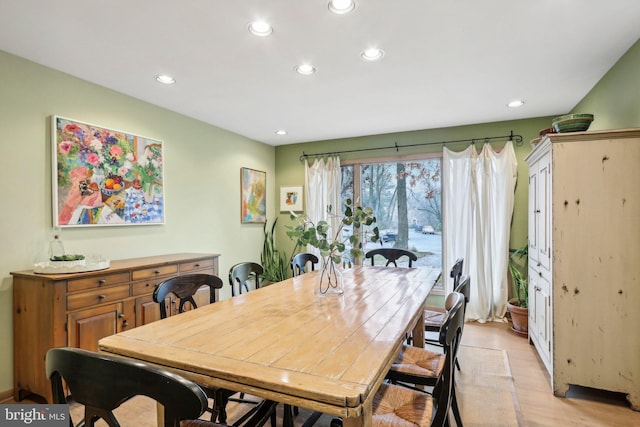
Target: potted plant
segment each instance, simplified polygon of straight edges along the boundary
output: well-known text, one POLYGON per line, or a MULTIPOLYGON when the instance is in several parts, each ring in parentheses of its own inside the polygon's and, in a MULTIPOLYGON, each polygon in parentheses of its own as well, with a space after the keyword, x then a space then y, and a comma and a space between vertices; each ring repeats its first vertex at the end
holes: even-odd
POLYGON ((264 271, 261 276, 261 285, 264 285, 285 280, 287 277, 287 268, 288 268, 286 260, 276 248, 274 234, 275 227, 277 222, 277 217, 274 221, 270 231, 267 229, 267 225, 266 221, 263 228, 264 232, 264 236, 263 249, 261 253, 261 261, 264 271))
POLYGON ((528 243, 523 246, 510 251, 511 253, 509 259, 508 267, 512 278, 513 296, 507 303, 507 308, 510 314, 513 326, 512 330, 516 333, 523 336, 528 336, 528 282, 526 278, 522 273, 516 259, 520 259, 524 258, 525 262, 523 267, 526 272, 526 262, 528 258, 528 243))
MULTIPOLYGON (((361 238, 361 233, 354 231, 363 226, 372 226, 376 221, 372 209, 368 207, 353 206, 352 200, 347 198, 343 213, 339 214, 334 213, 331 204, 327 208, 327 216, 337 220, 337 228, 333 231, 328 221, 322 220, 314 223, 305 215, 297 215, 292 211, 290 217, 295 224, 291 226, 286 226, 288 235, 291 239, 296 241, 296 248, 300 246, 305 247, 309 245, 319 249, 322 264, 317 293, 323 295, 337 295, 343 292, 342 286, 341 273, 337 267, 341 265, 351 267, 353 261, 364 258, 364 253, 361 238), (348 236, 343 235, 344 226, 353 227, 354 232, 348 236), (344 255, 348 247, 348 256, 344 255)), ((369 241, 374 242, 380 241, 378 227, 373 227, 369 241)))

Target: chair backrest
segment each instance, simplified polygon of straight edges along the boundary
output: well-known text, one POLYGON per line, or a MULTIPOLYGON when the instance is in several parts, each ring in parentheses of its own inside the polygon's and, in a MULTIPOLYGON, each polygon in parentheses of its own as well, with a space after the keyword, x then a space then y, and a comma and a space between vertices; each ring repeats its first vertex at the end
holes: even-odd
POLYGON ((197 308, 197 304, 193 297, 200 287, 207 284, 210 288, 210 303, 216 302, 216 295, 215 290, 222 288, 223 282, 220 278, 214 275, 206 274, 191 274, 174 277, 166 280, 157 285, 153 294, 153 300, 157 303, 159 303, 161 318, 167 318, 165 302, 167 295, 171 293, 175 295, 179 300, 178 312, 183 313, 186 303, 190 303, 193 309, 197 308))
POLYGON ((49 350, 46 356, 46 375, 51 381, 54 404, 67 404, 63 383, 63 379, 75 401, 85 406, 84 422, 86 427, 92 427, 98 419, 102 419, 111 427, 120 427, 113 410, 132 397, 139 395, 148 396, 164 406, 165 427, 178 427, 181 420, 196 420, 207 407, 207 396, 198 385, 172 372, 138 361, 101 353, 96 353, 76 348, 63 347, 49 350))
POLYGON ((254 290, 259 288, 260 276, 264 271, 263 267, 259 264, 250 262, 241 262, 231 267, 229 273, 229 282, 231 286, 232 296, 240 295, 244 291, 248 292, 250 289, 248 283, 252 278, 255 282, 254 290))
POLYGON ((412 252, 407 250, 395 248, 379 248, 368 251, 365 255, 365 258, 371 258, 371 266, 375 265, 374 260, 375 255, 379 255, 383 257, 387 260, 386 267, 392 264, 397 267, 396 261, 400 258, 404 256, 408 257, 408 267, 412 267, 412 262, 417 260, 417 256, 412 252))
POLYGON ((454 290, 454 292, 457 292, 463 294, 465 298, 465 307, 468 302, 469 302, 470 296, 470 276, 468 275, 462 275, 458 285, 454 290))
POLYGON ((306 267, 308 263, 310 263, 311 271, 315 271, 315 266, 319 261, 318 257, 311 253, 299 253, 293 257, 291 262, 291 266, 293 277, 306 273, 307 271, 306 267))
POLYGON ((446 318, 440 330, 439 340, 444 349, 445 359, 444 366, 440 377, 433 391, 434 401, 434 415, 431 426, 445 426, 448 419, 447 417, 450 408, 453 395, 455 362, 462 336, 462 332, 464 321, 464 310, 465 298, 463 294, 457 292, 453 292, 448 295, 445 304, 450 307, 447 312, 446 318))
POLYGON ((450 274, 450 276, 453 280, 453 289, 455 289, 459 286, 461 275, 462 277, 463 263, 464 262, 463 258, 458 258, 455 262, 451 269, 450 274))
POLYGON ((460 281, 460 283, 454 291, 460 293, 464 296, 463 317, 463 330, 464 328, 464 321, 466 313, 466 309, 470 299, 470 275, 462 275, 460 281))

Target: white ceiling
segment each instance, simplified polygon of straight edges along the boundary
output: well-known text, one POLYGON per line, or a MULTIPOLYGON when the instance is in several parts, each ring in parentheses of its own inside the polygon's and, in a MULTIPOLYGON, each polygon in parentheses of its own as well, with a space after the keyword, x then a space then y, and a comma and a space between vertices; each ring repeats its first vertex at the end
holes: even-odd
POLYGON ((357 0, 357 9, 346 15, 334 15, 327 9, 328 0, 187 0, 182 2, 165 0, 0 0, 0 49, 261 142, 273 145, 563 114, 572 109, 640 36, 640 0, 357 0), (275 27, 272 35, 262 39, 247 32, 248 22, 258 18, 267 20, 275 27), (386 51, 382 61, 373 63, 361 60, 360 51, 375 45, 386 51), (293 67, 303 61, 313 62, 318 71, 312 76, 297 75, 293 67), (169 86, 158 84, 153 77, 160 73, 172 74, 178 82, 169 86), (519 97, 527 103, 519 109, 508 109, 505 104, 519 97), (275 135, 276 129, 287 129, 288 136, 275 135))

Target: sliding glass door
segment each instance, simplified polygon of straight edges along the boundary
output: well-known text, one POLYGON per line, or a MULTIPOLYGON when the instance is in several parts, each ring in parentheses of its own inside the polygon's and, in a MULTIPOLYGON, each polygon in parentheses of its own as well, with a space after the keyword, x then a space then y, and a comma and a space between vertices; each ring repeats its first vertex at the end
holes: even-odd
MULTIPOLYGON (((432 266, 441 269, 442 261, 442 240, 441 187, 441 156, 417 159, 386 159, 382 162, 367 162, 349 163, 342 165, 342 200, 349 198, 355 200, 357 205, 366 206, 373 208, 384 247, 393 247, 411 250, 419 257, 417 266, 432 266)), ((365 251, 380 247, 380 243, 373 243, 366 240, 367 230, 363 230, 365 238, 365 251)), ((345 235, 354 232, 350 229, 345 229, 345 235)))

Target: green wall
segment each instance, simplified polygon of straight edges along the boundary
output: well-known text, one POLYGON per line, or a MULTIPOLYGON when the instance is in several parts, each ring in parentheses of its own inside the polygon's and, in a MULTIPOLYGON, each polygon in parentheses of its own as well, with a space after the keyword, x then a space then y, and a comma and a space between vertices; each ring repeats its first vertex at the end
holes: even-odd
MULTIPOLYGON (((240 167, 249 167, 267 172, 267 194, 275 194, 274 148, 135 99, 5 53, 0 51, 0 142, 2 149, 0 160, 0 182, 2 198, 0 213, 0 243, 2 250, 0 263, 0 393, 13 388, 12 303, 12 281, 9 272, 31 269, 37 253, 45 249, 52 236, 50 116, 57 115, 150 137, 164 142, 165 171, 165 225, 116 227, 64 228, 61 233, 67 251, 73 253, 100 253, 111 260, 178 252, 197 252, 220 253, 220 271, 223 278, 231 265, 244 260, 259 261, 263 232, 260 224, 240 225, 240 167)), ((269 216, 273 216, 273 203, 268 202, 269 216)), ((230 295, 225 285, 222 296, 230 295)))
POLYGON ((636 127, 640 126, 640 39, 626 53, 605 75, 583 100, 577 104, 571 113, 594 113, 594 120, 588 130, 600 130, 636 127))

